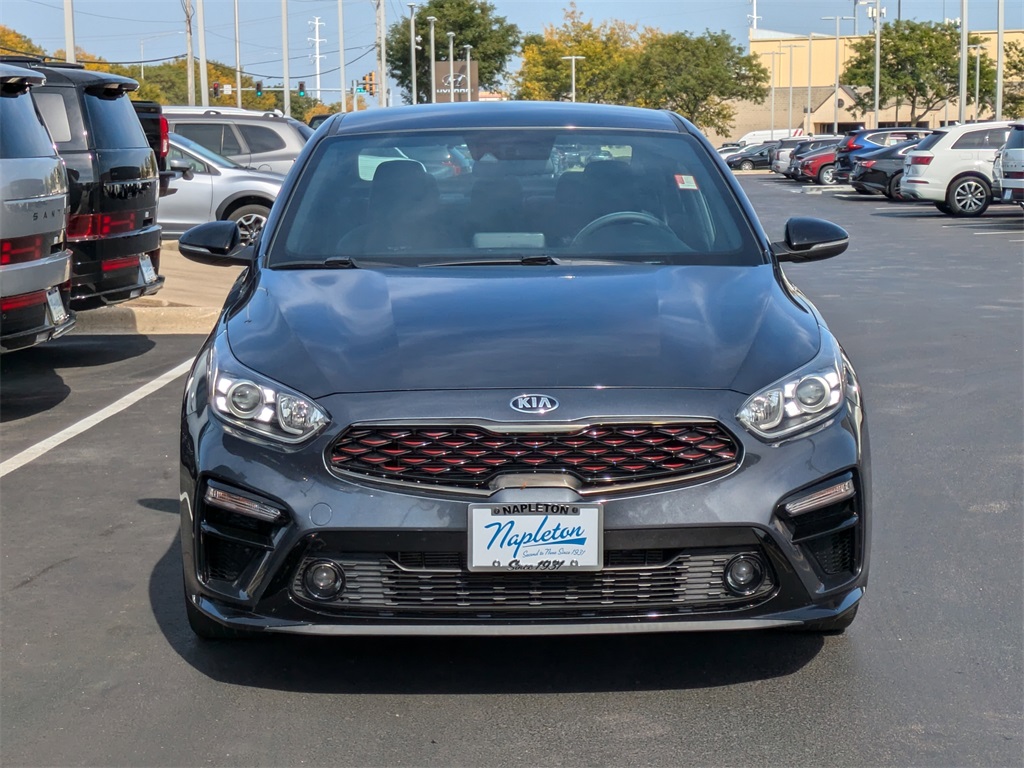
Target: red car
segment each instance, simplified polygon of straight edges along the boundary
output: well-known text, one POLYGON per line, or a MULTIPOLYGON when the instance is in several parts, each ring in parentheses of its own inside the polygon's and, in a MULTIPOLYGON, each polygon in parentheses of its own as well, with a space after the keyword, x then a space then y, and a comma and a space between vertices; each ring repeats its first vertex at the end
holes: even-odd
POLYGON ((831 185, 836 183, 834 176, 836 153, 836 147, 826 147, 808 154, 801 159, 797 179, 802 180, 808 180, 824 185, 831 185))

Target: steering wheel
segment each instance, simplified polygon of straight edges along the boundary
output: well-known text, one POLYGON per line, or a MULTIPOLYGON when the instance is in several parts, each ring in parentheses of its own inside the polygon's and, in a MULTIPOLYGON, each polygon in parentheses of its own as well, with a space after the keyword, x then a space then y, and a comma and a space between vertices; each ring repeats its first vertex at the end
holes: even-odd
POLYGON ((610 226, 626 223, 647 225, 656 227, 675 236, 675 232, 662 220, 646 212, 634 211, 618 211, 601 216, 585 225, 573 238, 570 245, 575 245, 595 232, 610 226))

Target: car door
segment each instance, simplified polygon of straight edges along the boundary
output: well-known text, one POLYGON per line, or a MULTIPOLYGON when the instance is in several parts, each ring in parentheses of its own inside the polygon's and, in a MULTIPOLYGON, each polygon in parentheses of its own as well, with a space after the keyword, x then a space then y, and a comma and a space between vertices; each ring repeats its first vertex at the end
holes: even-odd
POLYGON ((186 160, 193 172, 192 179, 186 179, 178 173, 169 183, 169 194, 161 199, 158 206, 158 222, 162 225, 166 237, 175 237, 192 227, 215 219, 215 213, 213 209, 213 185, 217 172, 201 159, 172 145, 168 153, 168 167, 175 161, 186 160))

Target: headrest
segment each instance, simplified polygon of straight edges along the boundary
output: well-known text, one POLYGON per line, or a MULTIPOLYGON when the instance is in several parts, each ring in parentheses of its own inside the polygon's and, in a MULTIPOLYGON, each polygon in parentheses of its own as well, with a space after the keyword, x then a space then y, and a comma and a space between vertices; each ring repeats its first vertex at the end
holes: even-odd
POLYGON ((583 174, 588 181, 595 181, 602 184, 613 184, 628 183, 634 180, 633 174, 629 165, 623 161, 611 160, 601 160, 589 163, 585 166, 583 174))
POLYGON ((411 160, 390 160, 379 164, 375 170, 373 178, 373 184, 397 185, 406 183, 426 175, 426 171, 419 162, 411 160))

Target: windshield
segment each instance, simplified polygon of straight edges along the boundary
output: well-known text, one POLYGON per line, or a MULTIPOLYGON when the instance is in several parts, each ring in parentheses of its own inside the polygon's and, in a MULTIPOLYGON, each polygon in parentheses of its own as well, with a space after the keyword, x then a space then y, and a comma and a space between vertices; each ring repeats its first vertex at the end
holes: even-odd
POLYGON ((649 263, 747 265, 762 264, 762 252, 732 190, 697 139, 684 133, 507 128, 339 136, 323 139, 304 167, 269 246, 269 265, 314 264, 334 257, 387 266, 478 263, 524 259, 645 261, 649 263), (461 145, 468 155, 461 164, 442 160, 461 145))
POLYGON ((217 167, 242 168, 243 166, 231 160, 208 149, 202 145, 180 134, 172 133, 169 138, 183 149, 209 163, 217 167))

